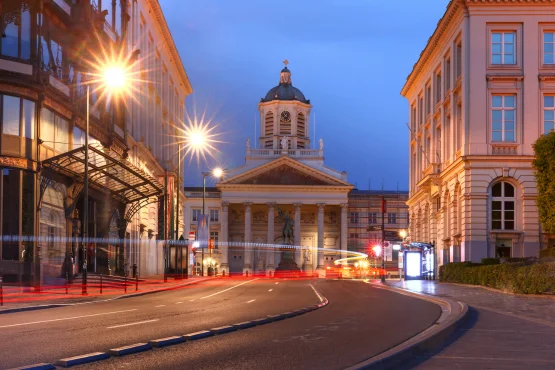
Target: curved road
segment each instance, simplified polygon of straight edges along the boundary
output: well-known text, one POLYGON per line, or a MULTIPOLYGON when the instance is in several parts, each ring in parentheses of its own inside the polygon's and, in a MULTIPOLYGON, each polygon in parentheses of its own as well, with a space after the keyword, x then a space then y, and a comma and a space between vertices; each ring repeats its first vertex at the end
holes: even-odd
MULTIPOLYGON (((330 300, 330 304, 322 309, 282 321, 187 343, 80 366, 79 369, 218 369, 341 369, 363 361, 404 341, 432 325, 440 317, 440 308, 432 303, 381 289, 357 281, 321 280, 316 282, 317 289, 330 300)), ((298 282, 286 282, 288 288, 304 284, 298 282)), ((288 295, 280 295, 281 301, 289 301, 288 295)), ((299 301, 296 307, 302 307, 299 301)))
POLYGON ((58 359, 95 352, 169 336, 180 335, 259 318, 272 314, 277 314, 319 303, 318 298, 307 280, 218 279, 175 290, 146 295, 138 297, 65 307, 0 315, 0 370, 43 362, 55 363, 58 359))

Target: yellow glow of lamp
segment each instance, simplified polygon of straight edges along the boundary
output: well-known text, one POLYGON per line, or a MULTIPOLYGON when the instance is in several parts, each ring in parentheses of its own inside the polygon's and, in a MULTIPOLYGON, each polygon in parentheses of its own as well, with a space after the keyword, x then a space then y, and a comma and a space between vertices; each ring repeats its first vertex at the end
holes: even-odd
POLYGON ((402 236, 400 237, 404 239, 407 235, 407 232, 405 230, 401 230, 399 233, 399 235, 402 236))
POLYGON ((126 73, 122 67, 116 66, 109 66, 104 72, 104 85, 111 90, 119 90, 125 87, 127 81, 126 77, 126 73))
POLYGON ((216 178, 221 178, 223 175, 223 171, 220 167, 216 168, 212 171, 212 175, 216 178))

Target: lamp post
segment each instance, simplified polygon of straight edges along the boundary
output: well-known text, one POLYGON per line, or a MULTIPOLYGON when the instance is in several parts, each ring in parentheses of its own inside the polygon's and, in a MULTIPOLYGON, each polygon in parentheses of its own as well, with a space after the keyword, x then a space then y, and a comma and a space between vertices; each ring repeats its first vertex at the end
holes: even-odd
MULTIPOLYGON (((84 172, 83 227, 83 257, 82 267, 83 271, 82 280, 82 294, 87 295, 87 261, 89 217, 88 201, 89 179, 88 173, 89 157, 89 137, 90 115, 90 84, 87 84, 86 97, 86 118, 84 166, 84 172)), ((101 78, 99 79, 106 89, 112 92, 116 92, 124 88, 127 82, 127 73, 123 65, 107 65, 102 70, 98 71, 101 78)), ((130 65, 135 61, 138 56, 138 51, 137 49, 127 61, 127 64, 130 65)))
MULTIPOLYGON (((202 172, 203 178, 203 194, 202 211, 202 215, 205 216, 206 214, 205 206, 206 200, 206 177, 211 175, 215 178, 219 179, 223 177, 224 170, 218 167, 214 169, 210 172, 202 172)), ((201 263, 201 267, 202 271, 201 272, 202 276, 204 276, 204 246, 201 246, 202 253, 201 256, 203 262, 201 263)), ((212 256, 211 254, 211 250, 209 247, 210 258, 210 260, 212 256)), ((210 236, 208 233, 208 237, 210 240, 210 236)), ((209 234, 209 230, 208 228, 208 232, 209 234)))

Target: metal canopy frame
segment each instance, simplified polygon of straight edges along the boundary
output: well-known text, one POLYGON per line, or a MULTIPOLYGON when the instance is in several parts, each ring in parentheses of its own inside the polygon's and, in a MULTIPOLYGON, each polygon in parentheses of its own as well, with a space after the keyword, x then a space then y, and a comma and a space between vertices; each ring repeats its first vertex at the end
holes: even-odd
MULTIPOLYGON (((103 147, 99 144, 89 144, 89 181, 92 187, 104 192, 108 192, 114 199, 124 204, 129 204, 146 198, 157 197, 163 193, 163 187, 156 179, 130 163, 112 150, 103 147)), ((42 166, 57 172, 82 181, 84 180, 85 157, 85 145, 78 148, 42 161, 42 166)))
POLYGON ((410 244, 409 242, 409 247, 419 248, 423 250, 428 249, 435 247, 433 244, 424 242, 411 242, 410 244))

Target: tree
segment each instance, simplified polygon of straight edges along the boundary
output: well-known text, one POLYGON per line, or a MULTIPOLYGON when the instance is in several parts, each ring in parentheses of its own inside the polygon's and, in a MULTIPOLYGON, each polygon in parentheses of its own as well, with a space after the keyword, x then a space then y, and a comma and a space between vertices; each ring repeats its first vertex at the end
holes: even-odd
POLYGON ((538 194, 536 202, 539 213, 539 218, 543 228, 543 231, 551 234, 555 234, 555 130, 546 135, 542 135, 533 145, 535 153, 535 158, 532 163, 537 184, 538 194))

